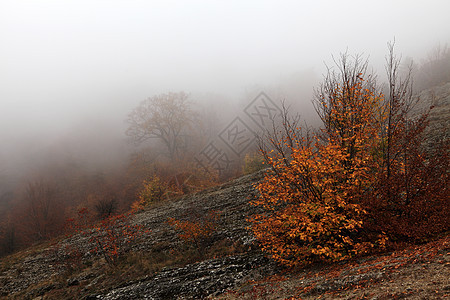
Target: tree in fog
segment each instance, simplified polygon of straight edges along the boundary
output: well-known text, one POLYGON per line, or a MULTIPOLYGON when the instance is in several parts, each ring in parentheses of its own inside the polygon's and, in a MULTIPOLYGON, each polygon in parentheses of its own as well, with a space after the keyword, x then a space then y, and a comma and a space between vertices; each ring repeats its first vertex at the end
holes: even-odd
POLYGON ((446 45, 442 46, 438 45, 429 52, 426 58, 422 59, 419 63, 410 57, 405 58, 403 64, 399 70, 399 75, 406 78, 412 75, 414 76, 414 92, 418 92, 438 86, 450 82, 450 48, 446 45))
POLYGON ((0 257, 11 253, 16 249, 17 245, 17 241, 16 226, 12 221, 10 217, 6 217, 6 219, 3 215, 4 219, 3 221, 0 225, 0 257))
POLYGON ((35 240, 43 240, 48 238, 55 234, 61 228, 58 228, 63 218, 63 213, 59 210, 59 206, 57 202, 57 197, 56 188, 50 184, 39 180, 28 184, 25 190, 25 216, 23 224, 28 239, 35 240))
POLYGON ((156 139, 162 142, 167 151, 166 154, 170 159, 175 159, 179 157, 186 145, 186 132, 191 126, 194 120, 194 114, 191 109, 188 100, 188 94, 182 92, 177 93, 171 93, 156 95, 144 101, 129 114, 127 121, 129 124, 126 134, 132 138, 138 144, 151 139, 156 139))

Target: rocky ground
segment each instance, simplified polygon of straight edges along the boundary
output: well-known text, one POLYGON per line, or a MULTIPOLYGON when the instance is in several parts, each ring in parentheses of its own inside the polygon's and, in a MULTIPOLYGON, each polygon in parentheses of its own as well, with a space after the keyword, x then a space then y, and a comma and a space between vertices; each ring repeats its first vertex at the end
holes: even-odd
POLYGON ((285 273, 281 272, 277 275, 270 277, 258 282, 249 282, 214 299, 444 299, 450 297, 450 237, 446 236, 437 241, 424 245, 409 248, 404 250, 331 265, 318 265, 307 268, 296 273, 285 273))

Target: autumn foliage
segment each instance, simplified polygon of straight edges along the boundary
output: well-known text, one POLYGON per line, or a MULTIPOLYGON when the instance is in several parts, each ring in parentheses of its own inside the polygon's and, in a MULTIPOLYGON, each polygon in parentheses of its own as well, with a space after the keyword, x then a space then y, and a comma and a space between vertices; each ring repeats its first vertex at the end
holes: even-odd
POLYGON ((130 213, 111 216, 103 219, 99 222, 93 224, 89 211, 85 208, 80 208, 77 218, 68 219, 66 227, 71 237, 74 234, 79 234, 83 239, 89 242, 82 245, 74 245, 69 250, 69 259, 72 259, 72 256, 81 253, 80 247, 87 247, 88 251, 91 255, 98 255, 104 258, 109 265, 114 265, 122 255, 131 250, 131 247, 147 232, 142 226, 131 224, 130 219, 132 215, 130 213))
POLYGON ((336 261, 367 252, 376 245, 383 246, 386 239, 382 234, 372 240, 364 234, 363 223, 366 212, 360 203, 371 183, 371 173, 376 160, 371 151, 378 140, 369 109, 376 106, 379 99, 374 93, 362 88, 362 78, 353 85, 348 87, 337 87, 333 105, 326 121, 334 127, 325 140, 318 137, 311 141, 292 132, 290 138, 295 140, 294 144, 289 143, 289 139, 278 141, 272 140, 273 143, 284 143, 290 154, 289 159, 279 154, 270 156, 266 153, 267 160, 273 171, 267 175, 264 181, 257 186, 261 196, 253 203, 265 207, 268 214, 258 215, 252 219, 253 231, 265 250, 269 251, 275 259, 287 265, 299 265, 319 260, 336 261), (344 102, 351 94, 352 101, 344 102), (364 104, 358 103, 360 99, 364 104))
POLYGON ((89 240, 95 245, 91 250, 91 253, 103 256, 108 264, 115 264, 120 256, 131 250, 132 245, 140 238, 145 231, 143 227, 139 225, 131 225, 129 218, 131 216, 122 214, 122 215, 113 216, 106 219, 102 220, 98 226, 94 227, 93 234, 89 240))
POLYGON ((324 125, 320 132, 306 135, 287 115, 285 110, 282 134, 272 133, 261 147, 261 151, 271 169, 263 181, 256 186, 260 196, 252 202, 266 211, 251 218, 252 229, 262 248, 278 261, 289 266, 300 266, 316 261, 336 261, 367 253, 400 242, 414 242, 447 230, 449 223, 447 215, 449 210, 448 195, 448 141, 442 141, 434 152, 423 148, 424 131, 427 125, 427 113, 412 118, 409 109, 413 99, 407 95, 408 82, 397 82, 391 77, 391 91, 386 98, 378 89, 372 76, 366 73, 368 63, 363 63, 357 58, 351 63, 344 54, 338 73, 330 73, 319 90, 315 101, 316 109, 324 125))
POLYGON ((132 204, 132 210, 138 210, 142 209, 152 203, 157 202, 163 199, 167 192, 167 187, 165 183, 161 180, 159 176, 155 175, 149 180, 144 180, 143 185, 142 183, 142 188, 138 195, 138 200, 132 204))
POLYGON ((188 244, 193 245, 201 255, 206 240, 215 232, 217 225, 218 216, 216 212, 211 212, 205 216, 201 217, 197 216, 191 220, 181 220, 174 218, 169 218, 168 222, 178 233, 178 237, 183 241, 188 244))

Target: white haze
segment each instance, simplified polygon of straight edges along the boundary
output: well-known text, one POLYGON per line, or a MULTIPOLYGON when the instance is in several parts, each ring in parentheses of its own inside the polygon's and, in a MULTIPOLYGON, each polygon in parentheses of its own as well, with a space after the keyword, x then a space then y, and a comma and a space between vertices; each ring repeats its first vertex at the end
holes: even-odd
MULTIPOLYGON (((125 119, 130 110, 147 97, 169 91, 184 91, 202 95, 214 94, 225 96, 216 98, 239 103, 254 86, 273 88, 288 86, 291 90, 300 87, 299 95, 309 95, 314 84, 325 70, 323 62, 332 62, 331 56, 347 50, 351 53, 363 53, 370 56, 371 63, 381 70, 387 48, 385 44, 395 38, 397 52, 416 58, 424 57, 431 47, 448 43, 450 38, 450 24, 448 20, 450 1, 259 1, 219 1, 61 0, 0 0, 0 141, 0 163, 8 165, 8 171, 36 158, 31 154, 52 145, 59 145, 68 151, 92 147, 98 152, 110 151, 115 144, 110 140, 124 138, 125 119), (70 144, 70 136, 87 134, 86 138, 80 138, 85 144, 74 146, 70 144), (105 148, 89 145, 105 139, 105 148)), ((302 102, 301 107, 310 107, 310 96, 286 100, 302 102)))

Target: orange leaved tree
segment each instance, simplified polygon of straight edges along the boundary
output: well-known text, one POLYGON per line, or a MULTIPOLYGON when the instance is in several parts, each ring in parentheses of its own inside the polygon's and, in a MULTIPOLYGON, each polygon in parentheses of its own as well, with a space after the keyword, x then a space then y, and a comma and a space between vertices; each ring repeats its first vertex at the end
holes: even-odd
POLYGON ((324 123, 322 131, 314 137, 302 135, 295 122, 290 122, 285 112, 283 127, 284 135, 269 139, 274 152, 261 147, 262 152, 272 169, 261 183, 256 186, 261 195, 253 203, 265 208, 266 212, 255 216, 251 220, 253 232, 264 249, 280 262, 290 266, 303 265, 317 260, 326 261, 342 260, 368 251, 375 246, 384 246, 386 239, 382 233, 370 233, 365 230, 364 223, 366 212, 361 202, 364 198, 370 196, 379 159, 375 152, 380 142, 380 131, 383 115, 380 111, 383 99, 371 80, 364 81, 367 64, 357 59, 351 64, 344 55, 339 73, 330 73, 325 85, 319 90, 316 100, 316 108, 324 123))
POLYGON ((317 112, 323 123, 323 127, 314 137, 309 132, 305 135, 297 125, 297 120, 289 117, 284 109, 282 131, 274 131, 265 139, 261 139, 260 148, 271 169, 261 183, 257 185, 260 195, 253 203, 265 208, 265 212, 250 219, 253 231, 263 248, 279 261, 290 266, 302 265, 317 260, 334 261, 365 253, 374 248, 384 248, 388 240, 393 247, 404 243, 424 241, 448 229, 450 220, 447 216, 450 208, 448 199, 449 173, 449 142, 445 135, 430 149, 424 141, 428 124, 428 112, 414 114, 412 109, 418 100, 413 97, 410 78, 400 79, 397 74, 399 63, 393 53, 393 46, 389 44, 388 66, 388 96, 384 97, 376 85, 375 77, 367 72, 367 61, 361 61, 359 57, 349 61, 347 54, 342 56, 336 73, 330 68, 324 82, 317 91, 314 104, 317 112))

